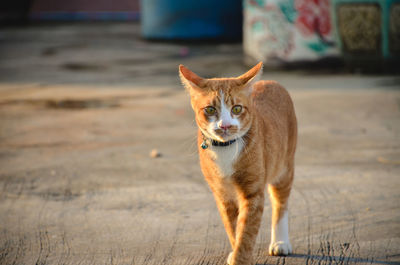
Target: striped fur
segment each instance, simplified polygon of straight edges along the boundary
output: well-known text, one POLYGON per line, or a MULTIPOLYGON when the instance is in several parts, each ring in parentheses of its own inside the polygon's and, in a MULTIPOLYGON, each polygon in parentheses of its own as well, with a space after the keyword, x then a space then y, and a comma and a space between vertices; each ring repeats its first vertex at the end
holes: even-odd
POLYGON ((262 63, 259 63, 245 74, 236 78, 225 78, 203 79, 181 65, 179 69, 181 80, 190 93, 192 107, 195 113, 196 122, 199 128, 198 135, 199 152, 201 169, 213 193, 233 251, 229 256, 228 263, 232 265, 247 265, 254 264, 252 254, 262 217, 266 186, 268 186, 272 208, 272 233, 269 254, 274 255, 287 255, 292 251, 288 236, 288 199, 292 185, 294 170, 294 159, 297 137, 297 123, 293 105, 290 97, 286 90, 275 81, 257 81, 257 76, 261 73, 262 63), (200 146, 204 138, 220 141, 228 141, 235 138, 241 145, 237 155, 229 155, 235 148, 220 150, 227 147, 213 147, 203 150, 200 146), (224 112, 224 108, 230 110, 237 105, 242 106, 242 111, 238 114, 224 112), (204 110, 209 106, 215 108, 215 112, 212 116, 204 110))

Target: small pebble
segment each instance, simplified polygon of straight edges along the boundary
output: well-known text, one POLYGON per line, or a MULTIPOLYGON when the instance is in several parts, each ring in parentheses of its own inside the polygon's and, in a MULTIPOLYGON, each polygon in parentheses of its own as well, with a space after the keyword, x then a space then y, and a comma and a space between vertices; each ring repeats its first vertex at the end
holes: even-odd
POLYGON ((153 149, 150 153, 150 157, 152 158, 156 158, 161 157, 161 153, 156 149, 153 149))

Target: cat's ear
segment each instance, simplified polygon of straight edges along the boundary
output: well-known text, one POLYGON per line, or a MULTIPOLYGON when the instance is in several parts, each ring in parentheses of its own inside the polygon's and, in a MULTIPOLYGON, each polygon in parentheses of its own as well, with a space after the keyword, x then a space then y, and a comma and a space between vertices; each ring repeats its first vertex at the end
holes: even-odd
POLYGON ((252 89, 253 84, 258 81, 259 81, 262 74, 262 70, 263 64, 264 63, 260 62, 259 63, 249 70, 249 71, 242 75, 236 78, 240 80, 240 81, 243 86, 243 88, 248 90, 251 91, 252 89))
POLYGON ((184 86, 191 94, 196 91, 201 93, 201 88, 203 84, 204 81, 205 80, 194 73, 184 66, 183 65, 179 65, 179 74, 181 81, 184 86))

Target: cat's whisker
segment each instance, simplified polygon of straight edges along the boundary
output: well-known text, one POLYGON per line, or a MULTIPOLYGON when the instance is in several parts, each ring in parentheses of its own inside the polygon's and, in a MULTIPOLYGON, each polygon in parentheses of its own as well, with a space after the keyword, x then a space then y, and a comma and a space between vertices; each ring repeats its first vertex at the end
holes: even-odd
MULTIPOLYGON (((184 150, 185 155, 187 155, 191 157, 197 156, 198 155, 197 148, 197 137, 196 133, 189 133, 193 136, 189 138, 185 138, 184 140, 177 143, 179 150, 184 150)), ((185 127, 189 127, 193 128, 193 131, 197 131, 197 127, 196 123, 194 119, 190 120, 192 121, 186 123, 185 127)))
MULTIPOLYGON (((236 148, 235 155, 237 157, 239 153, 239 144, 240 143, 236 144, 236 148)), ((241 142, 241 139, 238 140, 241 142)))
MULTIPOLYGON (((249 137, 248 136, 246 140, 248 140, 246 141, 253 143, 251 144, 256 144, 255 140, 249 137)), ((249 147, 248 149, 246 145, 245 144, 245 149, 250 156, 252 156, 252 155, 249 151, 249 147)))
POLYGON ((246 152, 245 142, 244 141, 242 137, 241 137, 237 139, 241 146, 242 146, 242 150, 239 150, 239 143, 236 147, 236 155, 238 155, 240 151, 244 151, 246 152))
POLYGON ((246 145, 246 142, 243 137, 241 137, 237 139, 241 142, 242 147, 243 145, 242 152, 243 152, 247 155, 251 155, 250 154, 246 145))

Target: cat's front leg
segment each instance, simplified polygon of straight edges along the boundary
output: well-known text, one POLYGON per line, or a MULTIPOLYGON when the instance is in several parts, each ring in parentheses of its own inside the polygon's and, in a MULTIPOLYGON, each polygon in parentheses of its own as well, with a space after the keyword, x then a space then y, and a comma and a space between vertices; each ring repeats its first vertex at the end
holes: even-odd
POLYGON ((253 250, 260 225, 263 211, 264 203, 264 194, 263 190, 258 192, 250 195, 244 195, 240 196, 239 201, 239 213, 237 222, 236 233, 236 240, 235 247, 233 252, 228 259, 229 265, 253 265, 253 250))
POLYGON ((215 191, 214 194, 218 209, 220 213, 224 226, 230 242, 232 249, 234 249, 235 243, 235 237, 236 237, 235 233, 238 214, 238 207, 236 201, 232 200, 231 198, 227 198, 227 196, 225 196, 224 192, 220 191, 215 191))

